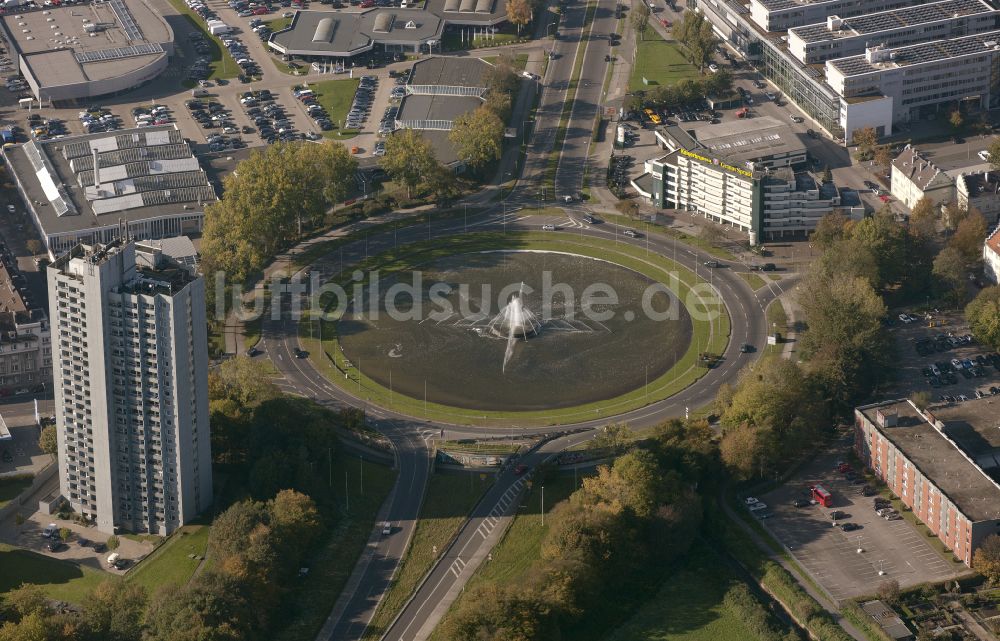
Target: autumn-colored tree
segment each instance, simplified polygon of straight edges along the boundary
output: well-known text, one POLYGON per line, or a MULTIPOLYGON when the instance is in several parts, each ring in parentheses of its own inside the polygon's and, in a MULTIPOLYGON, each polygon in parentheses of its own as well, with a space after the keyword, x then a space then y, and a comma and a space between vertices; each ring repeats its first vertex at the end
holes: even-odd
POLYGON ((953 235, 949 241, 948 246, 957 250, 962 256, 967 266, 977 265, 981 261, 983 245, 987 234, 987 227, 984 217, 980 213, 973 211, 968 214, 957 226, 953 235))
POLYGON ((937 222, 938 216, 935 203, 928 197, 924 196, 913 205, 909 221, 909 228, 913 233, 926 238, 931 238, 935 236, 937 232, 937 222))
POLYGON ((972 566, 975 570, 984 576, 992 583, 1000 583, 1000 535, 995 534, 991 534, 982 541, 974 554, 972 566))
POLYGON ((507 18, 509 22, 517 26, 518 34, 520 34, 521 28, 532 20, 532 8, 528 0, 506 0, 506 8, 507 18))
POLYGON ((414 190, 438 163, 434 150, 430 143, 417 129, 402 129, 387 137, 385 144, 385 153, 380 159, 379 163, 391 178, 404 184, 407 189, 407 197, 412 198, 414 190))
POLYGON ((456 147, 459 158, 475 171, 479 171, 500 158, 504 132, 504 124, 495 113, 483 105, 473 111, 457 117, 448 138, 456 147))

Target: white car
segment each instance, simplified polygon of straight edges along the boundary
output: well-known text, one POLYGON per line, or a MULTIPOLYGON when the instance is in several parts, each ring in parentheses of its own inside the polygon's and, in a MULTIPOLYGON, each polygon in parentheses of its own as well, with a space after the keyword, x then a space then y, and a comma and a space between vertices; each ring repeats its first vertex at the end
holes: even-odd
POLYGON ((715 74, 718 70, 718 66, 713 63, 708 66, 709 71, 715 74))
POLYGON ((899 320, 904 323, 909 323, 911 322, 910 318, 906 313, 902 313, 898 315, 899 320))
POLYGON ((989 152, 985 150, 980 150, 977 155, 980 159, 984 161, 989 162, 990 160, 990 154, 989 152))
POLYGON ((745 504, 749 506, 757 503, 760 501, 756 498, 751 496, 749 496, 744 499, 745 504))
POLYGON ((15 207, 12 205, 8 204, 7 207, 7 211, 12 214, 16 213, 15 212, 15 207))
POLYGON ((764 502, 758 502, 748 506, 748 509, 753 512, 756 512, 762 510, 767 509, 767 506, 764 502))
POLYGON ((540 76, 537 75, 527 71, 522 71, 522 76, 530 80, 536 80, 536 81, 540 79, 540 76))
POLYGON ((773 101, 776 99, 776 98, 775 94, 769 92, 765 92, 764 94, 767 99, 773 101))
POLYGON ((390 535, 392 532, 392 526, 390 522, 382 522, 380 525, 382 535, 390 535))
POLYGON ((42 536, 45 538, 50 538, 55 535, 59 529, 55 523, 51 523, 46 526, 42 532, 42 536))
POLYGON ((553 231, 556 229, 554 225, 549 224, 546 224, 542 225, 542 230, 547 231, 553 231))

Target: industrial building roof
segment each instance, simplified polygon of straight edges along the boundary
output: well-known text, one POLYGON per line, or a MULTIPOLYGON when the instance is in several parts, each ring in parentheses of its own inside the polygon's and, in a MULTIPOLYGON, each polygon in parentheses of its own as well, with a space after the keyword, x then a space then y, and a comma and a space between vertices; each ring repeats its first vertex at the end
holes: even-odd
POLYGON ((805 145, 789 125, 770 117, 759 117, 751 120, 749 124, 745 121, 735 120, 697 131, 698 141, 713 152, 723 156, 735 164, 776 156, 786 155, 805 151, 805 145))
POLYGON ((877 12, 844 19, 839 23, 839 28, 830 29, 827 22, 790 28, 788 33, 792 33, 806 42, 811 43, 866 35, 906 28, 975 14, 995 12, 996 10, 983 0, 944 0, 935 2, 888 11, 877 12))
POLYGON ((456 58, 452 57, 433 57, 416 62, 413 67, 407 84, 413 85, 429 85, 486 88, 485 74, 490 64, 477 57, 456 58))
POLYGON ((173 125, 161 126, 67 137, 43 142, 33 141, 4 150, 8 163, 26 194, 39 222, 48 235, 108 226, 123 218, 132 221, 201 210, 204 203, 216 200, 216 195, 188 144, 173 125), (100 166, 96 177, 93 172, 95 155, 100 166))
POLYGON ((460 116, 479 107, 483 102, 479 98, 463 96, 437 95, 409 95, 403 98, 396 118, 397 122, 404 123, 435 121, 453 121, 460 116))
POLYGON ((884 50, 880 55, 872 56, 868 54, 847 57, 826 62, 846 77, 880 72, 912 65, 933 63, 948 59, 978 54, 1000 48, 1000 31, 992 31, 975 35, 905 46, 884 50))
POLYGON ((918 469, 972 521, 1000 519, 1000 414, 1000 402, 991 397, 981 399, 930 407, 922 417, 910 401, 902 400, 858 408, 918 469), (897 414, 897 426, 880 427, 877 414, 880 409, 883 414, 897 414), (938 422, 939 428, 927 421, 938 422))
POLYGON ((110 78, 140 69, 167 55, 173 49, 173 33, 166 21, 143 2, 135 0, 111 0, 102 3, 32 9, 19 7, 0 16, 0 22, 15 50, 19 52, 41 86, 56 86, 110 78))

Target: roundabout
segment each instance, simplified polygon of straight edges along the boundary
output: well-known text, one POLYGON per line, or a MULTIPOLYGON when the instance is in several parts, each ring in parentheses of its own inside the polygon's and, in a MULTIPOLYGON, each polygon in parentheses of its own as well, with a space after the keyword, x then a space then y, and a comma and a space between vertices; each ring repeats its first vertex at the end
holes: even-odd
POLYGON ((320 361, 329 379, 345 391, 383 409, 420 420, 453 425, 502 426, 562 425, 614 416, 660 401, 691 385, 711 370, 700 364, 701 353, 723 354, 729 341, 730 319, 722 298, 709 281, 668 258, 629 245, 591 237, 525 232, 481 232, 410 244, 370 258, 332 277, 344 294, 322 300, 323 318, 308 324, 310 338, 302 337, 314 362, 320 361))

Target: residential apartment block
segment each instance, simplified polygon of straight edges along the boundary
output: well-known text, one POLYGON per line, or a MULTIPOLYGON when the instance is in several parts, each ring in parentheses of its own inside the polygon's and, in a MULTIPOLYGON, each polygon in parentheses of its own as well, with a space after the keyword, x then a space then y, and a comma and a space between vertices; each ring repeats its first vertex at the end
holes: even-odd
POLYGON ((52 360, 49 322, 39 301, 32 301, 24 286, 24 278, 18 270, 13 256, 4 247, 0 252, 0 394, 8 395, 19 392, 40 393, 51 380, 52 372, 52 360))
POLYGON ((942 540, 957 558, 970 566, 975 550, 988 535, 1000 533, 1000 435, 997 429, 997 414, 995 402, 989 398, 930 408, 921 412, 910 400, 899 400, 861 407, 855 410, 855 449, 858 456, 929 529, 942 540))
POLYGON ((172 261, 155 248, 118 239, 106 245, 78 245, 48 267, 48 284, 54 346, 55 410, 57 422, 61 492, 76 511, 94 520, 99 530, 107 533, 122 530, 166 535, 193 518, 213 501, 207 390, 207 336, 203 278, 172 261))
POLYGON ((971 208, 979 211, 984 217, 988 225, 992 226, 1000 220, 1000 172, 990 171, 978 171, 980 172, 961 173, 956 180, 956 190, 957 202, 960 208, 967 210, 971 208))
POLYGON ((955 200, 955 184, 953 179, 930 161, 922 156, 917 149, 907 145, 899 155, 893 160, 890 177, 890 192, 911 210, 921 198, 926 196, 937 205, 955 200))

